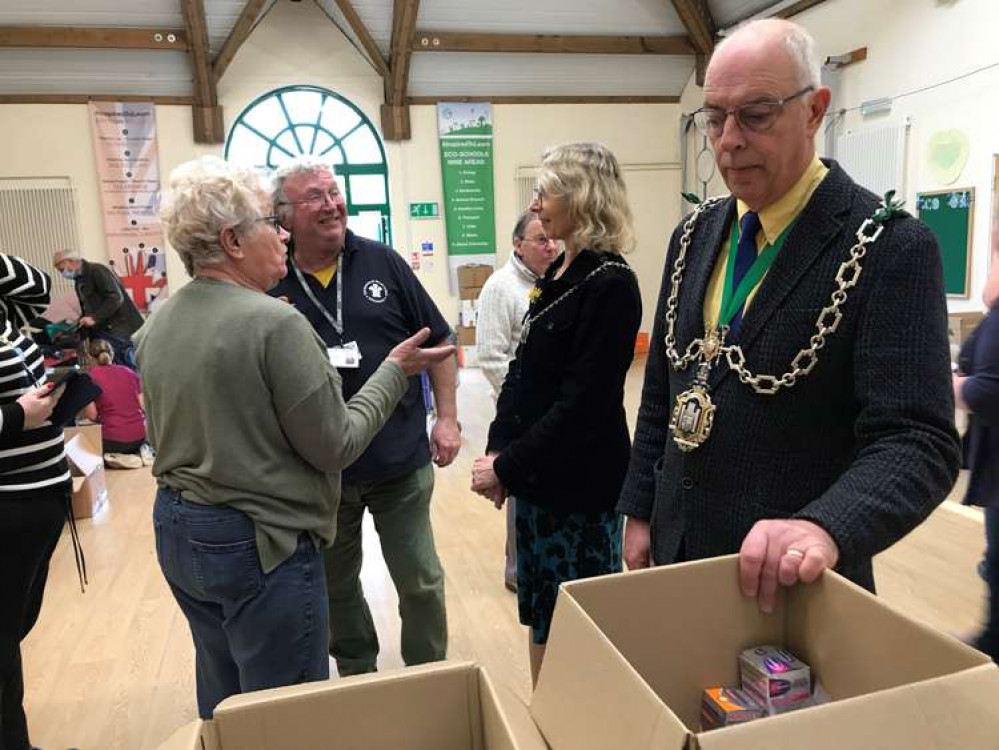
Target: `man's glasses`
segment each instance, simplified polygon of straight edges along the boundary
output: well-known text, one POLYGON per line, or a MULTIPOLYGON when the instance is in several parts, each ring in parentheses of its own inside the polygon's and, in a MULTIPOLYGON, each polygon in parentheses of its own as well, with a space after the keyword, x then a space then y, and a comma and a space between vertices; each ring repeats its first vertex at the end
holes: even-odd
POLYGON ((341 198, 341 193, 337 190, 332 190, 326 193, 318 192, 313 192, 306 195, 303 199, 295 201, 282 201, 277 205, 307 205, 311 208, 319 208, 328 201, 335 206, 341 198))
POLYGON ((547 245, 551 240, 547 235, 541 235, 536 237, 525 237, 524 240, 536 243, 540 245, 547 245))
POLYGON ((730 109, 715 107, 702 107, 693 113, 695 125, 701 133, 713 139, 721 135, 729 115, 733 115, 741 129, 756 133, 765 132, 771 128, 784 105, 793 100, 813 90, 815 88, 810 85, 780 100, 754 102, 730 109))
POLYGON ((276 232, 280 233, 283 229, 281 222, 281 218, 277 215, 267 215, 269 216, 260 217, 254 220, 255 221, 265 222, 272 226, 276 232))

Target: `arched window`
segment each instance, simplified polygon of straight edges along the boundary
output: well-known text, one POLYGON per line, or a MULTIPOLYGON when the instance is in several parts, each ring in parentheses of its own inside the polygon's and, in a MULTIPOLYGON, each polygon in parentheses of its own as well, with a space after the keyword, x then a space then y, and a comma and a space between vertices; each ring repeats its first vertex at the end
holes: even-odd
POLYGON ((332 163, 346 197, 351 229, 356 233, 391 244, 390 209, 386 158, 382 142, 370 121, 353 103, 333 92, 316 86, 291 86, 271 91, 256 99, 239 114, 229 133, 225 147, 225 159, 246 165, 272 169, 299 155, 307 154, 322 157, 332 163))

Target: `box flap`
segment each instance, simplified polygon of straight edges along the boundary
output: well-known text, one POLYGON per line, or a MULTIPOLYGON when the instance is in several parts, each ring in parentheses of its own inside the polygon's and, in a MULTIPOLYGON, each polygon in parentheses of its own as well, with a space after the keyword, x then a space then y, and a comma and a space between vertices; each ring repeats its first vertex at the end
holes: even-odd
POLYGON ((481 698, 483 736, 485 750, 548 750, 548 746, 531 717, 528 706, 504 686, 494 686, 485 669, 478 667, 481 698))
POLYGON ((75 435, 65 445, 66 456, 74 472, 85 477, 103 467, 103 459, 101 455, 93 452, 82 435, 75 435))
POLYGON ((853 697, 954 673, 989 662, 988 657, 927 625, 903 615, 882 600, 835 573, 826 573, 813 585, 795 587, 789 591, 786 627, 787 647, 809 664, 827 692, 836 700, 853 697))
POLYGON ((864 696, 698 735, 696 746, 703 750, 844 750, 974 750, 999 747, 999 714, 994 707, 999 692, 999 670, 993 665, 985 665, 970 670, 882 693, 876 702, 864 696))
POLYGON ((215 710, 214 717, 222 750, 426 750, 475 750, 480 715, 477 666, 466 663, 429 665, 364 676, 249 693, 227 699, 215 710))
POLYGON ((202 750, 201 738, 202 726, 202 721, 194 721, 182 727, 169 737, 165 742, 158 746, 157 750, 202 750))
POLYGON ((103 455, 103 442, 101 428, 100 424, 80 424, 78 425, 64 428, 64 438, 67 443, 75 436, 80 436, 82 444, 92 453, 99 455, 103 455))
POLYGON ((733 555, 713 559, 662 567, 649 570, 574 582, 564 588, 584 609, 617 650, 691 731, 699 729, 701 691, 709 687, 738 684, 738 654, 745 648, 766 643, 782 643, 785 603, 782 595, 773 616, 760 613, 755 601, 742 596, 738 581, 738 557, 733 555))
MULTIPOLYGON (((564 586, 557 599, 552 629, 538 683, 530 706, 535 722, 552 748, 582 750, 645 750, 649 748, 683 749, 687 739, 686 729, 621 655, 564 586)), ((629 610, 637 620, 634 600, 629 603, 629 610)), ((638 600, 639 606, 645 607, 645 602, 638 600)))

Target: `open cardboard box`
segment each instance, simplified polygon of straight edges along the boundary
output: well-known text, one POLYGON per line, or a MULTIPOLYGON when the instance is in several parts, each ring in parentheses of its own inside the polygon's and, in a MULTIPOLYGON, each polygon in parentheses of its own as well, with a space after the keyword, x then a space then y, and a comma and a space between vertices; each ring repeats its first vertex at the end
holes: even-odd
POLYGON ((548 750, 525 706, 507 691, 497 691, 482 668, 472 663, 448 662, 349 678, 248 693, 227 699, 217 707, 212 721, 194 723, 180 730, 158 750, 548 750))
POLYGON ((69 427, 64 430, 65 450, 72 477, 73 489, 72 501, 73 513, 76 519, 89 518, 97 514, 107 501, 106 479, 103 461, 103 446, 100 425, 83 425, 75 427, 69 427))
POLYGON ((565 584, 559 595, 545 660, 530 708, 535 721, 553 750, 904 750, 999 748, 999 671, 982 653, 903 615, 835 573, 825 573, 817 583, 785 590, 774 614, 766 615, 739 591, 736 555, 565 584), (699 733, 699 707, 703 688, 738 684, 738 654, 745 648, 765 644, 782 645, 808 663, 834 702, 711 732, 699 733))

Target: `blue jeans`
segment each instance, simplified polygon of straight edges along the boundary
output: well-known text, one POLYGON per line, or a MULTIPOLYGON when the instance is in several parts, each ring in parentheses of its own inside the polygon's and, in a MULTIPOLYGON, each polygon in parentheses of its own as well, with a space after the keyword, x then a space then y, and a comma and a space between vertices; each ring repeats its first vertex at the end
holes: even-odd
POLYGON ((211 719, 215 706, 228 696, 243 692, 329 679, 327 595, 322 555, 307 534, 302 533, 296 552, 268 574, 261 569, 253 522, 245 513, 225 505, 205 505, 183 501, 177 491, 161 488, 157 493, 154 511, 156 550, 161 569, 190 627, 196 651, 196 680, 200 718, 211 719))
POLYGON ((999 662, 999 507, 985 507, 985 516, 986 548, 984 563, 984 574, 988 587, 988 598, 987 619, 984 627, 975 642, 976 647, 991 657, 994 661, 999 662))

